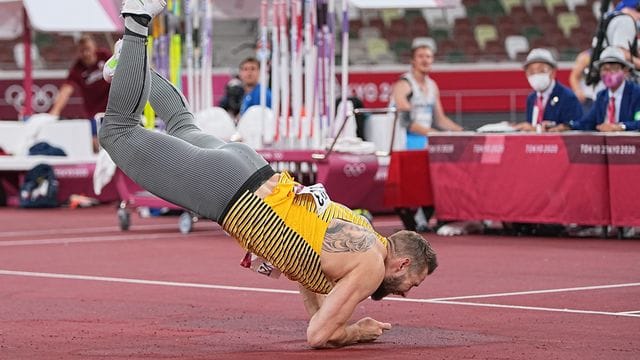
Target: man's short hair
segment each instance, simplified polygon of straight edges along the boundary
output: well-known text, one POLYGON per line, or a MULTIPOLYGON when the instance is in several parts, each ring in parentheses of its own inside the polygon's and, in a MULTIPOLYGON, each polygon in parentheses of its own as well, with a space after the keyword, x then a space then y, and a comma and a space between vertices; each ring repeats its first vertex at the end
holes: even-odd
POLYGON ((426 41, 422 38, 417 38, 413 40, 411 47, 411 56, 412 60, 415 54, 418 49, 428 49, 433 53, 434 50, 430 43, 426 41))
POLYGON ((248 57, 241 61, 238 68, 241 68, 247 63, 255 63, 259 69, 260 67, 260 62, 254 57, 248 57))
POLYGON ((88 34, 84 34, 79 38, 78 43, 79 46, 83 46, 88 44, 91 43, 95 44, 96 43, 95 40, 92 35, 88 34))
POLYGON ((394 256, 399 257, 407 257, 411 259, 410 270, 414 272, 420 272, 427 268, 427 274, 431 274, 438 266, 437 257, 435 252, 428 241, 419 234, 413 231, 402 230, 388 237, 388 239, 392 244, 394 256))

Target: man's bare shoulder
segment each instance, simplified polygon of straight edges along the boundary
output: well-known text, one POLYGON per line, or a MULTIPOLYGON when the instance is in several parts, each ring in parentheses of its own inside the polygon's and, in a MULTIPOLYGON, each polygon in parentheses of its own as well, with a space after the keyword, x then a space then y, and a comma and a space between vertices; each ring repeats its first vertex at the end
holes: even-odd
POLYGON ((321 257, 322 267, 326 275, 336 281, 350 274, 355 273, 365 272, 370 274, 375 283, 381 280, 384 274, 384 259, 386 255, 386 249, 378 239, 373 231, 364 227, 339 219, 333 219, 328 227, 323 240, 321 257))
POLYGON ((360 253, 365 252, 373 248, 377 239, 373 232, 363 227, 341 219, 333 219, 330 223, 326 231, 322 248, 323 252, 336 253, 343 253, 347 252, 356 253, 360 253))

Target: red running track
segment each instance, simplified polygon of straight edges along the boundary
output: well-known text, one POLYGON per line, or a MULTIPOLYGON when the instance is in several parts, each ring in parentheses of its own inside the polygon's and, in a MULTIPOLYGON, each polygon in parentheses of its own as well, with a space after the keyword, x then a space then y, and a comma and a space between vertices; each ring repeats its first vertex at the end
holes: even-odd
MULTIPOLYGON (((114 206, 85 209, 27 210, 0 208, 0 359, 319 359, 336 358, 363 359, 640 359, 640 241, 632 240, 522 238, 477 236, 445 238, 428 235, 439 255, 440 268, 405 299, 393 298, 382 302, 365 301, 358 308, 354 317, 370 316, 393 324, 393 328, 374 343, 327 351, 311 350, 305 343, 306 316, 294 283, 262 277, 238 266, 244 252, 212 222, 199 221, 190 235, 181 235, 177 229, 177 216, 141 219, 134 215, 129 233, 118 230, 114 206)), ((375 218, 374 225, 385 235, 400 227, 400 222, 389 216, 375 218)))

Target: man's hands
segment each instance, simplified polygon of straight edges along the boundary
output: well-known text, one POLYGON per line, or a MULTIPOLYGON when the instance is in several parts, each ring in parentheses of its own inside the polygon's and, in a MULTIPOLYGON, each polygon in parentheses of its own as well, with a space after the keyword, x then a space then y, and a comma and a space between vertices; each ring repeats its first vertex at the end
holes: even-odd
POLYGON ((359 336, 357 342, 370 342, 375 341, 378 337, 382 335, 384 331, 391 329, 391 323, 386 323, 380 322, 370 317, 366 317, 353 324, 358 330, 359 336))
POLYGON ((596 126, 597 130, 601 132, 611 132, 624 131, 625 129, 618 123, 609 123, 605 122, 596 126))

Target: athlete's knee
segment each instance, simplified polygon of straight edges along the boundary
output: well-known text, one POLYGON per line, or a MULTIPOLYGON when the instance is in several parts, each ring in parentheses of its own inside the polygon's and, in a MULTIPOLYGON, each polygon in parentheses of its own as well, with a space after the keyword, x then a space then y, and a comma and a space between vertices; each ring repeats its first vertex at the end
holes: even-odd
POLYGON ((103 119, 98 134, 98 139, 102 147, 108 149, 111 144, 120 136, 128 132, 129 130, 138 126, 138 122, 133 119, 129 119, 119 115, 107 113, 103 119))

